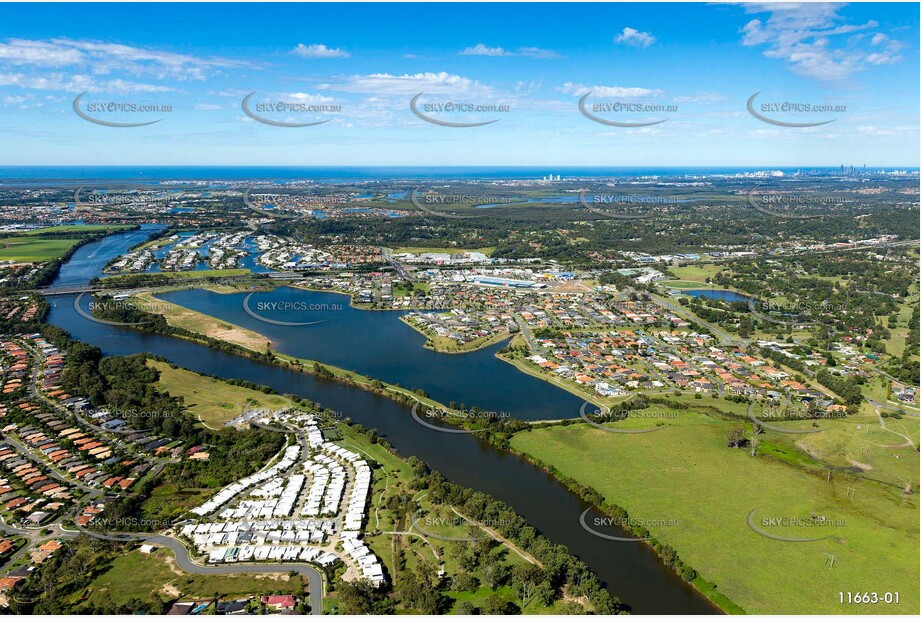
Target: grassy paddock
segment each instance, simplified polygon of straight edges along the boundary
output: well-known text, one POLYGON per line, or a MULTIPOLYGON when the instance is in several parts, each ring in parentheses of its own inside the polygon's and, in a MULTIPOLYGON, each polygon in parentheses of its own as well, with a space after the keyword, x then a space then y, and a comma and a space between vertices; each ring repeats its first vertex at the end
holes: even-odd
POLYGON ((209 428, 219 429, 228 421, 241 414, 248 403, 251 408, 276 410, 292 406, 293 402, 279 395, 268 394, 242 387, 236 386, 183 369, 170 367, 167 363, 152 360, 148 360, 148 365, 157 369, 161 373, 157 385, 173 396, 182 397, 185 405, 189 412, 195 415, 209 428))
MULTIPOLYGON (((918 545, 918 497, 903 497, 897 488, 861 480, 848 473, 809 473, 801 469, 795 457, 784 463, 765 447, 765 456, 751 456, 748 450, 726 448, 726 435, 735 424, 688 411, 664 430, 642 434, 613 434, 582 425, 536 429, 513 436, 512 446, 603 495, 607 503, 623 506, 632 516, 648 520, 674 519, 678 525, 650 529, 656 538, 669 545, 720 592, 750 613, 821 613, 917 613, 919 592, 918 545), (781 542, 760 536, 749 528, 746 517, 756 508, 756 523, 770 517, 807 517, 816 514, 844 522, 844 526, 818 529, 799 526, 770 527, 769 532, 793 538, 832 535, 829 539, 804 543, 781 542), (900 591, 900 606, 840 605, 838 591, 900 591)), ((649 420, 631 419, 619 427, 641 426, 649 420)))

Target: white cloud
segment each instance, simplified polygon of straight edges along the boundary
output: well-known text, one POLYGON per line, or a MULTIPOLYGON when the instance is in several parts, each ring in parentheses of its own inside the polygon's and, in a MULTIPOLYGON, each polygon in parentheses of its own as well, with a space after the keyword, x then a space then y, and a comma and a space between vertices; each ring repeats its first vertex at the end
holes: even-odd
POLYGON ((395 75, 386 73, 348 76, 336 83, 319 84, 317 88, 323 90, 332 90, 355 93, 381 95, 414 95, 423 91, 432 93, 482 95, 489 95, 493 92, 489 87, 468 78, 445 72, 427 72, 423 73, 395 75))
POLYGON ((523 56, 535 58, 558 58, 559 54, 551 50, 548 50, 536 47, 522 47, 517 49, 517 54, 523 56))
POLYGON ((508 50, 501 47, 489 47, 482 43, 479 43, 472 47, 467 47, 459 53, 462 55, 487 56, 499 57, 502 56, 517 56, 546 59, 547 58, 556 58, 560 56, 556 52, 536 47, 520 47, 514 50, 508 50))
POLYGON ((287 93, 279 95, 283 100, 288 101, 307 104, 317 104, 330 103, 336 100, 332 97, 322 96, 303 92, 295 92, 293 93, 287 93))
POLYGON ((691 95, 675 96, 674 101, 678 103, 700 103, 705 104, 722 102, 726 100, 726 97, 718 93, 712 93, 708 92, 706 93, 702 93, 691 95))
POLYGON ((0 42, 0 62, 13 65, 56 66, 61 66, 75 64, 84 60, 84 56, 79 50, 62 48, 49 42, 12 39, 5 44, 0 42))
POLYGON ((663 94, 663 90, 637 87, 599 86, 587 86, 585 85, 568 82, 558 89, 558 91, 580 97, 590 92, 596 97, 627 98, 647 98, 658 97, 663 94))
POLYGON ((862 24, 847 24, 839 12, 844 5, 833 3, 756 3, 742 5, 748 14, 769 13, 765 21, 760 18, 751 19, 741 30, 743 46, 765 46, 764 57, 785 61, 795 74, 823 81, 843 81, 869 65, 890 64, 902 59, 897 53, 902 45, 882 33, 875 33, 868 43, 873 47, 886 46, 880 51, 869 52, 864 41, 863 33, 880 26, 874 19, 862 24))
POLYGON ((630 27, 624 27, 621 33, 615 36, 614 41, 617 43, 635 46, 645 48, 655 43, 656 38, 648 32, 644 32, 630 27))
POLYGON ((480 42, 476 46, 466 48, 459 53, 462 55, 497 56, 508 56, 513 54, 500 47, 489 47, 480 42))
POLYGON ((323 44, 310 44, 312 45, 297 44, 299 45, 291 52, 304 58, 314 59, 333 58, 347 58, 351 55, 340 48, 330 48, 323 44))
POLYGON ((248 66, 248 63, 221 58, 203 58, 161 50, 140 48, 122 44, 93 41, 81 41, 64 38, 55 38, 45 41, 18 39, 8 39, 6 43, 0 43, 0 65, 44 67, 73 67, 98 75, 104 75, 116 72, 123 72, 135 75, 150 75, 158 79, 202 80, 210 73, 223 68, 237 68, 248 66))
POLYGON ((67 75, 60 73, 53 73, 43 76, 26 75, 19 73, 0 73, 0 86, 13 86, 27 89, 40 90, 60 90, 75 93, 87 92, 96 93, 115 93, 119 94, 138 93, 154 93, 173 92, 172 88, 164 86, 129 81, 118 79, 103 81, 95 80, 92 76, 81 74, 67 75))

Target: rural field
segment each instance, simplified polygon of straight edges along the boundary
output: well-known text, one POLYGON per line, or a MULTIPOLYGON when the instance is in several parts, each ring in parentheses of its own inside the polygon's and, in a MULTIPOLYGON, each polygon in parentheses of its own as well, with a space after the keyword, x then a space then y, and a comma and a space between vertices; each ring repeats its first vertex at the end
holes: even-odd
POLYGON ((62 257, 74 245, 80 241, 81 237, 71 238, 48 238, 42 237, 49 233, 59 233, 63 232, 82 233, 86 235, 96 234, 103 231, 114 231, 131 227, 124 225, 66 225, 37 229, 0 239, 0 260, 9 260, 17 262, 43 262, 62 257))
MULTIPOLYGON (((677 526, 650 528, 655 538, 674 547, 680 557, 748 613, 918 613, 919 573, 916 555, 919 540, 917 494, 903 496, 900 488, 861 480, 851 473, 829 472, 813 464, 809 473, 802 464, 809 456, 791 453, 789 448, 770 444, 770 435, 764 436, 763 453, 753 457, 748 449, 727 448, 726 435, 737 424, 686 411, 660 431, 641 434, 614 434, 583 425, 537 429, 514 435, 511 448, 534 457, 564 475, 600 492, 608 504, 623 506, 633 517, 651 520, 668 518, 677 521, 677 526), (900 606, 840 605, 837 591, 900 592, 900 606), (786 538, 830 538, 808 542, 786 542, 759 535, 748 526, 748 515, 755 509, 755 523, 768 532, 786 538), (771 518, 806 518, 794 525, 778 526, 771 518), (814 515, 838 525, 815 525, 814 515)), ((917 488, 917 451, 902 450, 903 456, 914 460, 913 487, 917 488)), ((617 426, 626 428, 649 426, 650 420, 632 419, 617 426)))
POLYGON ((9 260, 17 262, 44 262, 63 256, 80 239, 59 239, 21 238, 12 238, 0 239, 0 260, 9 260))

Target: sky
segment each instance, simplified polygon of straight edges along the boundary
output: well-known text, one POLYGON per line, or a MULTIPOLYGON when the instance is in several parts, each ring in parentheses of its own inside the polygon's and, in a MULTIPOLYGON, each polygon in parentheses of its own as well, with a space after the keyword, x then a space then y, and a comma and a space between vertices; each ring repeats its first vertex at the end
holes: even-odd
POLYGON ((0 165, 572 166, 919 166, 919 13, 917 3, 523 4, 4 4, 0 9, 0 165), (444 104, 459 104, 463 109, 445 111, 444 104))

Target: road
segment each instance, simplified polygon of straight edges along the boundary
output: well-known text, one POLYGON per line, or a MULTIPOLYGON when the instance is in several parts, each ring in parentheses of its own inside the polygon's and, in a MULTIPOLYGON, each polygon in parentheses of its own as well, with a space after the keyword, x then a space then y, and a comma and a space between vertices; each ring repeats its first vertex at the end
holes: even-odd
POLYGON ((650 295, 650 299, 658 305, 674 313, 680 317, 690 321, 712 332, 719 339, 721 344, 728 345, 741 345, 749 342, 748 341, 731 334, 718 326, 705 321, 695 315, 691 312, 656 295, 650 295))
POLYGON ((207 566, 196 563, 191 558, 187 547, 176 538, 158 534, 108 533, 100 533, 81 528, 81 531, 90 536, 104 540, 119 542, 140 542, 167 547, 173 552, 178 567, 187 572, 199 575, 213 575, 259 573, 275 573, 286 574, 293 572, 306 577, 309 583, 308 592, 308 601, 311 615, 322 615, 323 580, 318 570, 305 564, 294 563, 274 564, 258 564, 242 563, 207 566))
POLYGON ((400 278, 410 281, 412 281, 413 277, 407 270, 403 264, 393 259, 393 251, 391 248, 380 246, 383 259, 389 262, 395 270, 400 278))
POLYGON ((514 319, 518 323, 520 331, 532 352, 538 350, 538 346, 528 325, 518 314, 515 314, 514 319))

